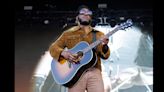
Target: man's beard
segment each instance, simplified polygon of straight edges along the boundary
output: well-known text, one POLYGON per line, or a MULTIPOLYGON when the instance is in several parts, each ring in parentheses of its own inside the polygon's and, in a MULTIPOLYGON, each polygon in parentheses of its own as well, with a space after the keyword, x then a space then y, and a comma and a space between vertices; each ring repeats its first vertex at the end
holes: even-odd
POLYGON ((78 18, 79 21, 81 25, 85 25, 86 26, 91 24, 91 20, 87 21, 82 21, 82 20, 78 18))

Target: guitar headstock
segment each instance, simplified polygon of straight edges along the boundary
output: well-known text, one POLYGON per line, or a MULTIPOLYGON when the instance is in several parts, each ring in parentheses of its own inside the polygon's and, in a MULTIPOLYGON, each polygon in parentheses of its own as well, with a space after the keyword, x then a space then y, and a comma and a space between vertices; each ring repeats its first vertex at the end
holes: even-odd
POLYGON ((132 26, 132 24, 133 24, 131 19, 129 19, 125 22, 120 24, 118 28, 121 30, 123 30, 127 28, 132 26))

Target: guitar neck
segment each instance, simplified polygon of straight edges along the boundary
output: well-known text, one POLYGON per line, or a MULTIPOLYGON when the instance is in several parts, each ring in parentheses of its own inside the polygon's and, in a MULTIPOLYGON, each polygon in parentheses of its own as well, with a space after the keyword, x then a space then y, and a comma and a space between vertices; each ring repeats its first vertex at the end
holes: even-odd
MULTIPOLYGON (((85 53, 97 46, 97 45, 101 43, 101 39, 100 41, 101 38, 99 39, 88 46, 88 47, 83 50, 83 53, 85 53)), ((110 36, 119 30, 119 28, 117 26, 116 28, 106 34, 105 36, 109 37, 110 36)))
MULTIPOLYGON (((108 32, 105 36, 108 37, 115 33, 116 32, 121 29, 124 29, 129 27, 133 25, 131 24, 133 24, 131 19, 128 19, 125 23, 121 23, 121 24, 116 26, 113 30, 108 32)), ((96 46, 101 43, 102 40, 101 40, 103 37, 99 39, 88 46, 88 47, 83 50, 83 53, 85 53, 92 49, 96 46)))

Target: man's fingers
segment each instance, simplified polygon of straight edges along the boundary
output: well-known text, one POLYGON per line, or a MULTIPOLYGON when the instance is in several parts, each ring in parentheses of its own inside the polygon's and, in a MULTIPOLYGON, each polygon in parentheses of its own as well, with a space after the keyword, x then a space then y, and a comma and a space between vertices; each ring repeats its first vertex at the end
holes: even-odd
POLYGON ((76 57, 71 54, 69 56, 69 60, 74 61, 76 61, 76 57))

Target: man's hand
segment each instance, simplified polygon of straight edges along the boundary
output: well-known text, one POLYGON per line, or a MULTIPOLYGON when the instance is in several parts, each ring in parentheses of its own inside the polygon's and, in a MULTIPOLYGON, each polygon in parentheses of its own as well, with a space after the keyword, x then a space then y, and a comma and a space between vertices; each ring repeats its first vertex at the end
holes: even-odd
POLYGON ((76 62, 77 60, 77 55, 75 55, 68 51, 64 51, 61 53, 61 57, 62 56, 69 61, 71 61, 76 62))
POLYGON ((108 44, 109 40, 110 39, 106 36, 104 36, 100 39, 102 43, 102 45, 108 44))

